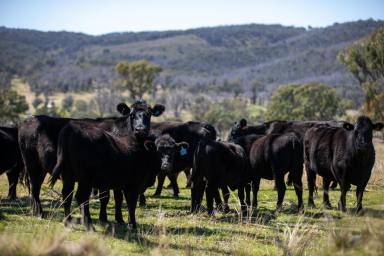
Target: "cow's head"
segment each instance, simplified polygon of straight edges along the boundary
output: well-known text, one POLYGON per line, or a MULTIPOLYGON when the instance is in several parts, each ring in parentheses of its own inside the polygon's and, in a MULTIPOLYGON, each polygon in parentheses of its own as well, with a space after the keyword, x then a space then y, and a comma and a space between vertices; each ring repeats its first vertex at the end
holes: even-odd
POLYGON ((156 116, 156 117, 161 115, 165 109, 164 105, 156 104, 153 108, 143 100, 139 100, 132 104, 129 108, 125 103, 121 103, 117 105, 117 111, 127 118, 128 123, 132 132, 136 135, 140 136, 144 136, 148 135, 150 128, 150 122, 151 116, 156 116))
POLYGON ((379 131, 379 130, 383 129, 384 125, 383 123, 372 123, 372 122, 368 117, 364 116, 361 116, 357 119, 354 130, 356 138, 356 145, 359 149, 363 149, 365 148, 372 143, 372 136, 373 130, 379 131))
POLYGON ((240 122, 235 122, 231 129, 228 137, 228 141, 232 141, 237 138, 241 136, 245 135, 246 132, 245 132, 247 125, 247 120, 245 119, 241 119, 240 122))
POLYGON ((185 157, 190 154, 189 149, 189 145, 187 142, 183 142, 177 143, 170 135, 166 134, 156 138, 155 142, 149 141, 145 142, 145 146, 147 149, 151 148, 155 148, 160 156, 161 160, 161 170, 167 172, 172 172, 174 168, 174 160, 177 155, 181 157, 185 157))

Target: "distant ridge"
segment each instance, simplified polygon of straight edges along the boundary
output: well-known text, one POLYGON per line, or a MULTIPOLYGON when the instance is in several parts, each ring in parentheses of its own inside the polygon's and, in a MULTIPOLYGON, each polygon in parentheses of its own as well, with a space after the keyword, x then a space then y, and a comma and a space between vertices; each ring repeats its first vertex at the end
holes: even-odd
POLYGON ((161 79, 173 85, 184 86, 191 90, 204 90, 206 84, 220 85, 226 81, 239 80, 246 93, 253 81, 258 80, 265 84, 268 93, 278 85, 287 83, 316 81, 328 83, 338 88, 343 95, 356 101, 361 100, 361 92, 353 78, 336 59, 337 53, 351 43, 370 34, 376 29, 384 25, 384 21, 369 20, 343 23, 337 23, 327 27, 310 29, 277 25, 265 25, 255 24, 223 26, 182 30, 151 32, 123 32, 94 36, 81 33, 63 32, 43 32, 32 30, 0 27, 0 80, 2 87, 12 75, 18 75, 30 83, 33 90, 40 92, 78 90, 76 91, 88 90, 97 85, 109 86, 116 77, 113 68, 118 61, 124 59, 133 60, 144 59, 161 65, 164 70, 161 79))

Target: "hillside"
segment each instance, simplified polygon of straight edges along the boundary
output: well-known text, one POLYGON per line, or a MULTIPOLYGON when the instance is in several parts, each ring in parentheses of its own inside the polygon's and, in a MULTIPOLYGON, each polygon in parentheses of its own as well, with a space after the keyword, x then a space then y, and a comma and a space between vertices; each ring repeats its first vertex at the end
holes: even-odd
POLYGON ((159 81, 168 85, 184 86, 193 91, 199 90, 206 91, 208 87, 217 92, 234 90, 224 86, 232 81, 239 80, 245 94, 254 80, 258 80, 265 84, 267 93, 271 92, 277 85, 292 82, 320 81, 333 85, 345 96, 357 102, 361 100, 361 92, 353 78, 336 59, 338 52, 349 44, 369 34, 379 27, 384 25, 383 21, 366 20, 332 25, 324 28, 300 28, 277 25, 259 25, 255 24, 194 29, 182 31, 128 33, 114 33, 98 36, 92 36, 79 33, 63 32, 48 32, 0 27, 0 86, 5 86, 13 74, 27 80, 34 92, 75 91, 91 90, 94 86, 109 86, 116 77, 113 68, 118 61, 124 59, 132 60, 145 59, 161 65, 164 70, 159 81))

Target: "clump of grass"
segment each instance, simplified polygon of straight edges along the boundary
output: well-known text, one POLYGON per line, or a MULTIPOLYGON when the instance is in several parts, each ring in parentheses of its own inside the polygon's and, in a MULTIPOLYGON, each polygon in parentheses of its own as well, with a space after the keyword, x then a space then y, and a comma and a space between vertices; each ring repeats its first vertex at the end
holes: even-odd
POLYGON ((282 239, 277 241, 277 245, 283 250, 283 256, 291 256, 295 255, 296 256, 305 255, 305 253, 308 249, 310 245, 313 241, 317 233, 317 227, 311 226, 303 221, 302 216, 297 221, 293 227, 289 225, 285 225, 283 229, 283 235, 282 239))
POLYGON ((378 224, 371 221, 367 221, 365 227, 359 231, 349 230, 342 227, 339 228, 335 226, 330 233, 328 240, 328 249, 322 255, 371 255, 373 256, 384 255, 384 224, 376 225, 378 224))
POLYGON ((80 256, 84 255, 101 256, 109 254, 100 244, 101 243, 88 239, 83 239, 76 243, 67 240, 64 235, 56 234, 36 234, 31 238, 16 236, 15 234, 9 235, 3 233, 0 236, 0 255, 6 256, 21 255, 28 255, 35 256, 39 255, 54 256, 59 255, 80 256))

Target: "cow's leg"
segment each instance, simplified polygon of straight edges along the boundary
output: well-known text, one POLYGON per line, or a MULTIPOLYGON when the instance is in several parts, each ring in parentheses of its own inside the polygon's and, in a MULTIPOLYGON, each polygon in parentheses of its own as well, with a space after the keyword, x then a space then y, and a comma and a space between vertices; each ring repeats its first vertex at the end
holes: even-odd
POLYGON ((329 209, 333 208, 332 207, 329 200, 329 187, 331 180, 329 178, 325 178, 324 176, 323 181, 323 204, 324 208, 329 209))
POLYGON ((191 186, 191 168, 186 168, 185 170, 184 168, 184 172, 186 176, 187 180, 186 188, 190 188, 191 186))
POLYGON ((205 188, 206 184, 206 182, 201 179, 203 178, 199 179, 198 179, 192 182, 191 187, 191 198, 192 196, 191 204, 192 202, 191 208, 191 212, 194 213, 199 211, 201 207, 201 203, 205 188))
POLYGON ((62 195, 63 199, 64 213, 64 225, 66 226, 70 225, 72 220, 71 213, 71 207, 73 195, 74 185, 75 187, 75 182, 71 180, 69 180, 63 179, 62 195))
POLYGON ((99 222, 103 224, 106 223, 108 223, 107 212, 107 206, 109 202, 110 197, 110 193, 109 189, 100 189, 99 191, 100 209, 99 218, 99 222))
POLYGON ((216 189, 214 192, 214 200, 216 204, 216 209, 218 210, 222 210, 223 208, 223 203, 221 199, 220 192, 219 194, 219 189, 216 189))
POLYGON ((316 173, 312 170, 310 168, 308 165, 309 164, 306 164, 307 180, 309 193, 308 198, 308 207, 311 207, 309 208, 315 207, 314 198, 313 200, 313 195, 315 188, 316 177, 316 173))
POLYGON ((245 187, 246 197, 246 202, 247 206, 250 206, 251 202, 250 195, 251 189, 251 185, 250 183, 246 183, 245 187))
POLYGON ((365 187, 366 186, 358 186, 356 189, 356 195, 357 201, 356 214, 358 214, 362 213, 363 208, 362 203, 363 195, 365 187))
POLYGON ((350 188, 350 184, 343 182, 341 182, 340 184, 341 194, 340 192, 340 197, 338 205, 338 209, 345 213, 346 210, 346 196, 347 192, 350 188))
POLYGON ((221 189, 223 196, 224 203, 223 208, 224 212, 230 212, 229 204, 228 204, 230 193, 230 192, 227 186, 222 186, 221 189))
POLYGON ((302 165, 299 166, 295 168, 294 173, 288 175, 292 177, 292 180, 296 195, 297 195, 298 203, 298 211, 301 212, 302 212, 303 208, 303 201, 302 197, 303 193, 303 188, 302 179, 303 169, 302 165))
POLYGON ((6 173, 7 175, 9 186, 8 194, 7 198, 10 200, 15 200, 17 196, 16 195, 16 189, 19 177, 20 172, 22 167, 17 166, 13 168, 10 171, 6 173))
POLYGON ((162 191, 163 186, 166 175, 165 173, 161 171, 157 176, 158 181, 156 190, 153 196, 160 196, 162 191))
POLYGON ((119 224, 124 224, 124 222, 122 214, 122 210, 123 194, 122 190, 118 189, 114 189, 113 191, 114 195, 115 205, 115 221, 119 224))
POLYGON ((80 208, 82 215, 82 220, 83 224, 88 231, 95 231, 94 227, 93 227, 89 209, 89 201, 90 195, 92 191, 92 187, 90 185, 83 182, 79 182, 78 185, 77 191, 75 196, 77 201, 78 205, 80 208))
POLYGON ((132 189, 126 189, 124 190, 124 194, 127 204, 129 216, 129 220, 128 224, 130 228, 136 229, 137 227, 135 215, 135 213, 138 197, 138 193, 134 188, 132 189))
POLYGON ((260 177, 258 177, 252 181, 253 198, 252 203, 252 207, 256 209, 258 205, 257 195, 259 190, 260 182, 260 177))
POLYGON ((206 196, 207 206, 208 214, 211 215, 213 214, 213 199, 216 191, 218 190, 217 187, 212 185, 208 183, 208 184, 206 188, 206 196))
POLYGON ((178 174, 169 174, 168 177, 170 181, 170 183, 172 186, 174 194, 173 196, 177 198, 179 194, 179 188, 177 182, 177 180, 178 174))
POLYGON ((43 213, 39 196, 40 194, 41 186, 44 180, 46 173, 42 170, 35 170, 36 173, 30 173, 31 191, 32 195, 32 199, 33 215, 39 217, 43 217, 43 213))
POLYGON ((245 216, 247 213, 247 207, 244 201, 244 186, 239 186, 238 189, 238 197, 240 202, 241 216, 245 216))
POLYGON ((143 207, 144 206, 146 205, 146 198, 144 194, 145 193, 141 193, 139 196, 139 206, 143 207))
POLYGON ((284 175, 279 173, 275 177, 275 185, 277 189, 278 195, 278 199, 276 207, 276 210, 281 210, 285 194, 286 188, 285 182, 284 179, 284 175))

